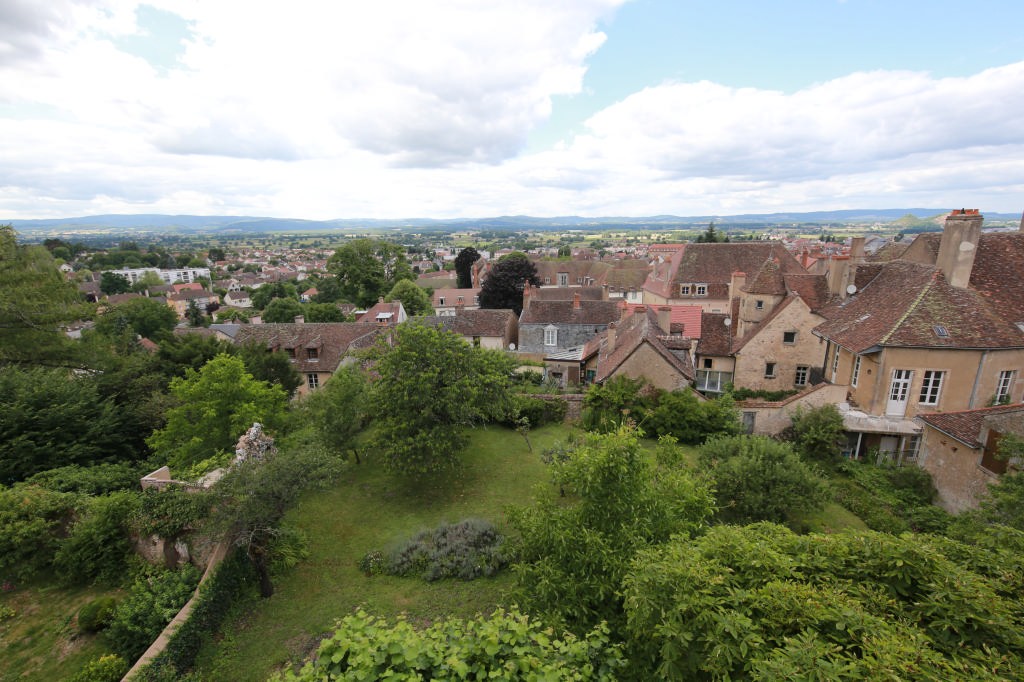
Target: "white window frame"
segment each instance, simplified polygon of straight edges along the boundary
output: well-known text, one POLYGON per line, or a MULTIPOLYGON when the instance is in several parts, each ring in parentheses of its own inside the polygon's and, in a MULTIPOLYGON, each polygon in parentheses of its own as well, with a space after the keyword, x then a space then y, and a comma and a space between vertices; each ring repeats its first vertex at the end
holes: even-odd
POLYGON ((558 287, 568 287, 568 273, 558 273, 558 287))
POLYGON ((694 296, 707 296, 707 284, 696 284, 694 288, 694 296))
POLYGON ((855 355, 853 367, 851 375, 851 386, 855 388, 858 386, 859 376, 862 356, 858 355, 855 355))
POLYGON ((922 381, 919 393, 919 404, 923 405, 934 406, 938 406, 941 396, 941 392, 945 377, 946 372, 943 370, 924 370, 922 377, 922 381))
POLYGON ((1005 400, 1009 400, 1013 385, 1015 370, 1004 370, 999 373, 995 395, 995 402, 998 404, 1005 400))
POLYGON ((552 326, 550 326, 544 329, 544 346, 557 346, 557 341, 558 329, 552 326))
POLYGON ((317 373, 307 373, 306 378, 307 382, 307 386, 309 390, 316 390, 319 386, 319 379, 317 373))
POLYGON ((687 296, 691 295, 691 284, 680 284, 680 296, 687 296))
POLYGON ((835 345, 833 360, 831 370, 831 383, 835 384, 839 360, 840 354, 839 356, 840 347, 837 345, 835 345))
POLYGON ((764 306, 764 301, 762 300, 756 300, 755 303, 755 309, 758 310, 763 310, 764 306))
POLYGON ((799 386, 807 386, 809 374, 810 367, 803 365, 796 366, 795 374, 794 385, 799 386))
POLYGON ((783 343, 787 345, 795 345, 797 337, 797 332, 792 330, 788 331, 783 331, 783 343), (792 334, 792 340, 787 342, 786 337, 789 334, 792 334))

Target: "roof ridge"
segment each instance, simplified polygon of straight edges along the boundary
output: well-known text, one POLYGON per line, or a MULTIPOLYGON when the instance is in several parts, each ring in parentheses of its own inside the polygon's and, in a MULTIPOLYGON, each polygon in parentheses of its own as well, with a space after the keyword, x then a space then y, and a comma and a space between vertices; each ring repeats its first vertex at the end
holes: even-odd
POLYGON ((907 308, 902 316, 897 319, 887 333, 880 339, 879 344, 885 344, 896 331, 916 309, 926 295, 931 289, 937 281, 939 273, 939 269, 935 269, 929 281, 914 300, 907 308))

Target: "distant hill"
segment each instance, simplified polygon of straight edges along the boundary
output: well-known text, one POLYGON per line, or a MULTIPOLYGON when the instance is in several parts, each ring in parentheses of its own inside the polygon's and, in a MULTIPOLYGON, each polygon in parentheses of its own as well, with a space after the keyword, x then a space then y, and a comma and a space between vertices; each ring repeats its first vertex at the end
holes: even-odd
MULTIPOLYGON (((641 217, 591 217, 569 216, 556 217, 506 216, 466 219, 353 219, 313 220, 244 216, 207 216, 144 214, 130 215, 99 215, 73 218, 5 221, 0 217, 0 225, 9 221, 19 233, 50 232, 139 232, 228 234, 232 233, 323 232, 393 229, 473 229, 503 231, 534 230, 597 229, 689 228, 706 225, 713 219, 722 228, 796 224, 849 223, 895 223, 906 226, 928 223, 952 208, 900 208, 895 209, 853 209, 829 211, 728 215, 680 216, 664 215, 641 217)), ((991 213, 985 217, 993 221, 1019 220, 1019 215, 991 213)))

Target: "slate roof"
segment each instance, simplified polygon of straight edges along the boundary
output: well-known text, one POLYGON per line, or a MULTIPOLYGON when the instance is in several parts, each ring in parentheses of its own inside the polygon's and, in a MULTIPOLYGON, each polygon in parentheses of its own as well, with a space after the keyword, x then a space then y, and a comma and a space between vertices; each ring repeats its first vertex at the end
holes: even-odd
POLYGON ((815 333, 832 341, 855 353, 860 353, 874 347, 889 346, 943 348, 1003 348, 1024 347, 1024 333, 994 312, 985 295, 969 288, 963 289, 950 286, 936 267, 904 261, 895 261, 881 266, 878 274, 855 295, 822 311, 827 321, 814 329, 815 333), (948 335, 940 336, 936 326, 944 328, 948 335))
POLYGON ((686 381, 693 381, 694 372, 689 353, 689 343, 682 343, 684 339, 668 337, 658 325, 656 312, 648 308, 644 314, 634 314, 622 320, 617 328, 614 348, 609 351, 607 341, 607 331, 601 336, 605 342, 601 344, 595 381, 600 382, 608 378, 643 344, 648 344, 674 369, 679 372, 686 381))
POLYGON ((704 312, 702 316, 701 336, 696 349, 696 354, 704 356, 729 356, 732 351, 732 342, 731 327, 727 327, 723 322, 731 316, 725 313, 712 313, 704 312))
POLYGON ((779 271, 784 274, 802 274, 806 272, 780 242, 700 243, 688 244, 682 252, 671 277, 670 287, 674 298, 680 283, 706 283, 708 287, 707 299, 727 299, 729 294, 728 288, 733 272, 758 273, 767 260, 777 259, 779 271))
POLYGON ((564 324, 587 325, 606 325, 619 319, 618 301, 591 300, 580 300, 580 308, 575 308, 572 300, 551 301, 537 300, 530 299, 529 306, 523 310, 519 320, 520 324, 564 324))
POLYGON ((351 323, 267 323, 241 325, 235 336, 235 343, 242 344, 255 340, 265 344, 268 348, 283 350, 293 349, 295 353, 294 365, 299 372, 334 372, 345 355, 353 351, 372 346, 382 329, 375 324, 351 323), (312 348, 317 349, 317 359, 311 361, 305 351, 312 348))
POLYGON ((984 421, 988 417, 999 415, 1014 415, 1018 418, 1024 420, 1024 404, 1017 404, 954 412, 923 414, 918 415, 917 419, 972 448, 979 449, 985 446, 979 440, 984 421))

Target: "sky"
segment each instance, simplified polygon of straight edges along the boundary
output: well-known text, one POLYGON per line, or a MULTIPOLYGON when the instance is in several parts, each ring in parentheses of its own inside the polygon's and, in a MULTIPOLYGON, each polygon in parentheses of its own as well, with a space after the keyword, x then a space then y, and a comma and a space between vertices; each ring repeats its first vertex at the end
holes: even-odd
POLYGON ((3 0, 0 4, 0 220, 142 213, 331 218, 467 218, 506 215, 583 216, 723 215, 858 208, 973 207, 986 212, 1019 213, 1024 202, 1024 1, 1004 0, 292 0, 3 0))

